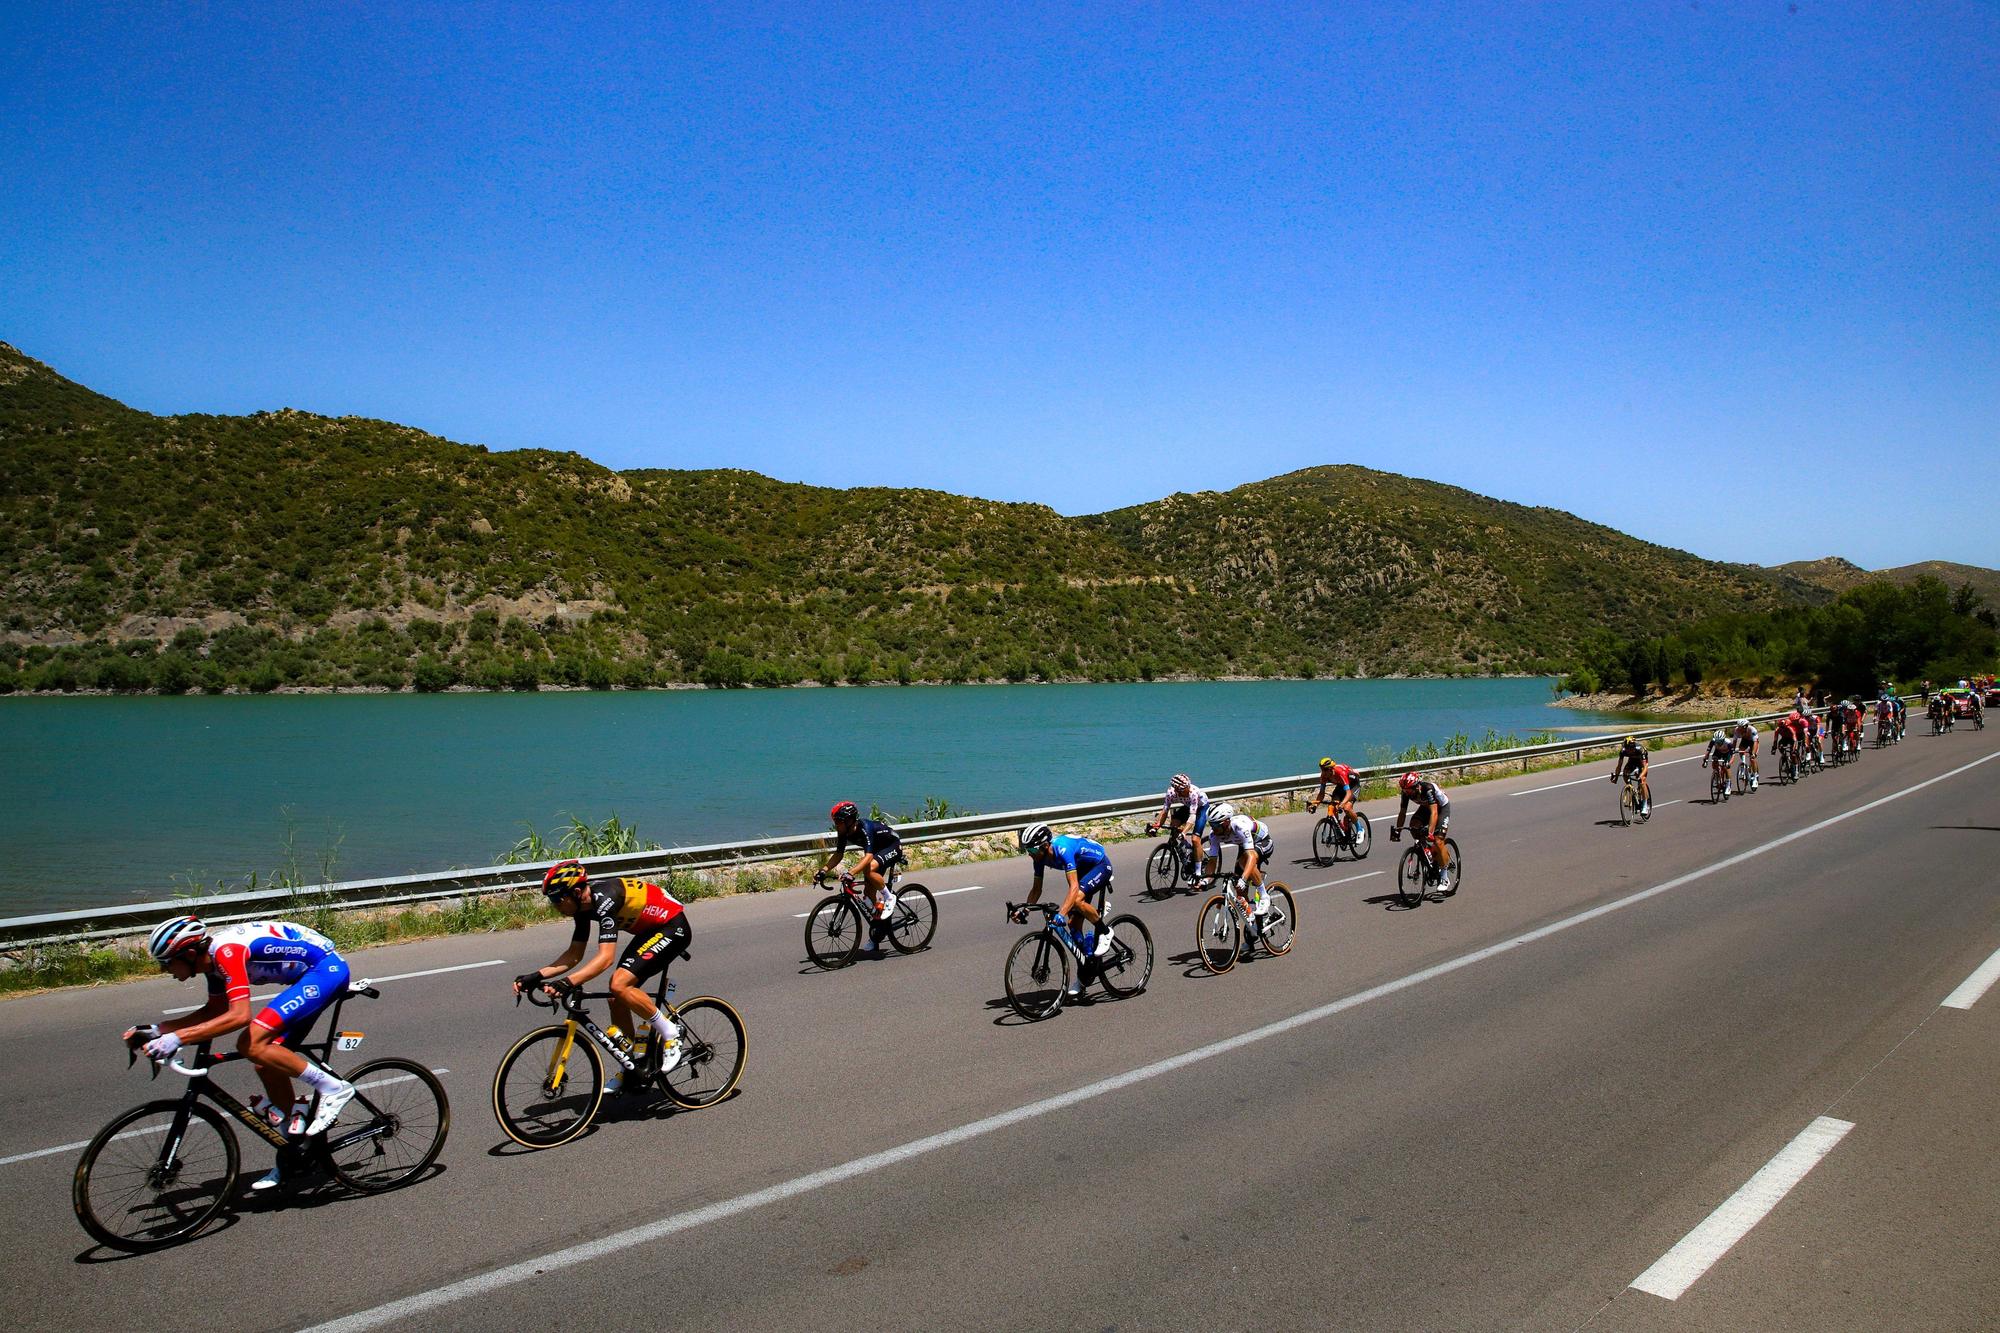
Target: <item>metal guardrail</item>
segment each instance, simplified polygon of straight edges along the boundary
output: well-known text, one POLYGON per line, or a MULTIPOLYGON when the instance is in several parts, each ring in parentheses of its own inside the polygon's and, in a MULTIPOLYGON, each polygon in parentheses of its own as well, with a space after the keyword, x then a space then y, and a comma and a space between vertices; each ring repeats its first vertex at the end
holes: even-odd
MULTIPOLYGON (((454 900, 534 889, 553 860, 279 889, 113 905, 0 919, 0 950, 124 937, 147 930, 164 918, 196 908, 211 925, 265 918, 302 910, 374 908, 454 900)), ((825 854, 833 845, 830 831, 584 858, 593 874, 648 874, 726 869, 741 865, 825 854)), ((1071 824, 1157 812, 1164 797, 1152 794, 910 823, 897 829, 906 844, 1005 834, 1033 821, 1071 824)), ((1534 758, 1607 748, 1627 733, 1645 739, 1690 735, 1716 727, 1714 720, 1649 728, 1615 729, 1615 733, 1424 761, 1362 766, 1355 770, 1366 781, 1412 769, 1433 772, 1531 762, 1534 758)), ((1318 772, 1207 787, 1210 797, 1230 800, 1281 795, 1317 787, 1318 772)), ((1751 721, 1768 722, 1785 713, 1753 714, 1751 721)))

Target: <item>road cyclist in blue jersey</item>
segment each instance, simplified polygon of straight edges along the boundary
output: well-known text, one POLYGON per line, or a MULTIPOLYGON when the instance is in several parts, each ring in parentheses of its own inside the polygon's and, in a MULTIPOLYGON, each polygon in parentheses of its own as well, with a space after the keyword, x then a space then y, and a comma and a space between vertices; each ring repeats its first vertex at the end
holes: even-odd
MULTIPOLYGON (((1041 899, 1045 869, 1060 868, 1066 881, 1065 894, 1057 915, 1063 919, 1079 949, 1086 955, 1102 958, 1110 953, 1114 933, 1103 921, 1103 909, 1112 891, 1113 872, 1107 850, 1094 840, 1076 835, 1056 836, 1049 824, 1037 822, 1022 829, 1019 835, 1020 848, 1030 857, 1034 879, 1025 904, 1034 904, 1041 899), (1090 931, 1077 924, 1079 919, 1089 923, 1090 931)), ((1071 973, 1066 995, 1073 1000, 1080 994, 1081 982, 1078 973, 1071 973)), ((1027 922, 1025 909, 1013 914, 1017 925, 1027 922)))
MULTIPOLYGON (((252 1099, 250 1106, 293 1137, 317 1135, 330 1127, 353 1096, 355 1087, 285 1046, 304 1038, 317 1016, 349 989, 351 971, 328 938, 306 927, 283 921, 257 921, 210 928, 194 916, 179 916, 160 924, 148 938, 148 951, 163 971, 184 983, 199 973, 206 981, 206 1000, 197 1010, 165 1024, 127 1029, 126 1041, 151 1035, 142 1048, 151 1060, 169 1061, 183 1045, 194 1045, 242 1030, 238 1050, 250 1061, 264 1089, 264 1097, 252 1099), (253 1014, 251 996, 253 984, 286 987, 253 1014), (316 1109, 309 1098, 294 1099, 292 1079, 300 1079, 318 1099, 316 1109)), ((267 1191, 281 1184, 281 1169, 276 1166, 250 1188, 267 1191)))
POLYGON ((899 835, 886 821, 862 818, 856 803, 842 800, 830 809, 830 819, 837 841, 814 878, 815 885, 824 886, 827 875, 837 867, 851 845, 863 853, 853 873, 865 882, 872 927, 862 948, 871 954, 880 950, 880 924, 894 917, 897 903, 886 882, 889 874, 906 862, 899 835))

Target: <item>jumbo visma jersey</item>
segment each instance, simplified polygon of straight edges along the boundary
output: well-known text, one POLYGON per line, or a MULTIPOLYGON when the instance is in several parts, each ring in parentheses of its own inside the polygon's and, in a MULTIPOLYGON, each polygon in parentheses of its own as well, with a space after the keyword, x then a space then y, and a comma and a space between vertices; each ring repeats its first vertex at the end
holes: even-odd
POLYGON ((578 912, 572 939, 582 941, 588 937, 591 921, 596 920, 599 942, 615 942, 621 929, 637 934, 671 922, 683 913, 684 906, 661 886, 636 877, 622 877, 615 880, 593 880, 591 884, 592 901, 587 912, 578 912))

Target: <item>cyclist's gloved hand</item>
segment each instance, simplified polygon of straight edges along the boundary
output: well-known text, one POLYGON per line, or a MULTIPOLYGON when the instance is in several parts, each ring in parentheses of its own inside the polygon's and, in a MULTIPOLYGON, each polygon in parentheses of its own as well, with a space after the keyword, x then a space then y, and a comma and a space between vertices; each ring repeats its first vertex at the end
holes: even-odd
POLYGON ((161 1061, 169 1060, 183 1044, 178 1033, 170 1031, 165 1032, 145 1044, 144 1048, 145 1054, 151 1059, 161 1061))
POLYGON ((514 980, 513 985, 516 993, 526 993, 534 991, 543 984, 544 979, 538 970, 518 975, 514 980))
POLYGON ((817 887, 825 888, 827 884, 827 879, 826 872, 821 871, 814 874, 812 883, 817 887))
POLYGON ((1402 831, 1401 826, 1396 826, 1391 829, 1390 835, 1392 842, 1399 841, 1402 831))
POLYGON ((546 987, 558 996, 567 996, 577 990, 577 985, 566 977, 557 977, 546 982, 546 987))

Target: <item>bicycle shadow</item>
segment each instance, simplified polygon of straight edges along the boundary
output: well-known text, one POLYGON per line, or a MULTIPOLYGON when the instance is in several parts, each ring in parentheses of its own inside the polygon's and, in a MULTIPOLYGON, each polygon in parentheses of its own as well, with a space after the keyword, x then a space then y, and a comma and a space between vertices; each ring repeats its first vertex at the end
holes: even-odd
POLYGON ((1413 911, 1424 901, 1428 901, 1428 894, 1417 903, 1406 902, 1399 892, 1391 892, 1362 898, 1363 905, 1379 905, 1390 911, 1413 911))
POLYGON ((1213 971, 1202 961, 1203 957, 1202 951, 1198 948, 1164 956, 1166 962, 1182 969, 1181 975, 1186 979, 1199 980, 1208 980, 1220 975, 1213 971))
POLYGON ((1055 1012, 1039 1019, 1024 1018, 1014 1008, 1011 1000, 1005 995, 986 1001, 984 1008, 1002 1011, 993 1019, 994 1026, 1007 1027, 1029 1027, 1050 1021, 1060 1016, 1066 1010, 1090 1007, 1103 997, 1093 995, 1088 987, 1077 996, 1060 1001, 1055 1012))

